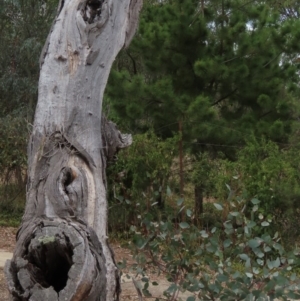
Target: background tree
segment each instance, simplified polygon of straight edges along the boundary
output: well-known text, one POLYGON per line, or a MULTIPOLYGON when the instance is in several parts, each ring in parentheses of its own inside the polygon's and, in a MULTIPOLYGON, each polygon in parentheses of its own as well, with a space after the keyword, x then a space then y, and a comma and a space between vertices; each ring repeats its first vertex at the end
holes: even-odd
POLYGON ((14 210, 19 207, 23 208, 24 195, 26 179, 26 149, 33 119, 33 113, 35 108, 37 97, 37 87, 39 71, 39 67, 38 58, 41 52, 43 44, 49 30, 50 25, 54 17, 58 1, 48 0, 43 1, 23 0, 5 0, 1 2, 0 11, 0 168, 2 172, 0 178, 1 188, 0 199, 1 211, 14 210), (20 198, 21 204, 16 203, 20 198))
MULTIPOLYGON (((265 137, 279 143, 287 142, 295 119, 295 97, 298 97, 298 65, 294 60, 299 51, 297 40, 299 32, 299 21, 294 18, 282 18, 276 7, 267 2, 223 1, 202 1, 199 5, 190 0, 180 1, 172 0, 158 3, 148 2, 143 11, 139 32, 129 49, 119 57, 111 74, 107 94, 110 103, 119 116, 127 116, 122 122, 134 132, 146 130, 153 127, 157 135, 164 138, 169 137, 178 132, 178 123, 183 122, 183 135, 185 152, 194 155, 205 151, 209 153, 211 158, 217 158, 221 152, 233 161, 236 157, 236 150, 244 145, 246 138, 253 133, 256 137, 265 137)), ((202 198, 197 197, 195 212, 201 211, 202 198)), ((200 184, 196 190, 198 197, 204 189, 198 179, 195 184, 200 184)))

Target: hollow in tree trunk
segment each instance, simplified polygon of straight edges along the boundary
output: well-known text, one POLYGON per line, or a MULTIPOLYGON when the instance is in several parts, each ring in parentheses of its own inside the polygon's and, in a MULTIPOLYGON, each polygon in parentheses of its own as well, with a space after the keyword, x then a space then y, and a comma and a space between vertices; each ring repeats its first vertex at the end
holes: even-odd
POLYGON ((120 133, 114 124, 103 118, 101 113, 103 93, 112 63, 120 49, 129 43, 135 31, 142 0, 61 0, 55 20, 42 53, 38 101, 33 129, 28 147, 28 174, 26 207, 21 226, 17 235, 17 243, 12 260, 6 263, 5 272, 10 292, 14 300, 48 301, 103 300, 110 301, 119 299, 120 288, 117 270, 112 253, 107 242, 107 214, 105 169, 107 160, 111 159, 117 150, 131 144, 131 137, 120 133))

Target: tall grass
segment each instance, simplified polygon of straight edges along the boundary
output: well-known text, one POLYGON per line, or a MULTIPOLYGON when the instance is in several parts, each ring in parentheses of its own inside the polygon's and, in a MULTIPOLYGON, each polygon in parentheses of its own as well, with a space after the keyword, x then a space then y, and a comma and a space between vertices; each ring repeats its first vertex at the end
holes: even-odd
POLYGON ((26 199, 25 187, 21 187, 16 184, 0 184, 0 226, 12 226, 16 227, 19 226, 24 211, 26 199))

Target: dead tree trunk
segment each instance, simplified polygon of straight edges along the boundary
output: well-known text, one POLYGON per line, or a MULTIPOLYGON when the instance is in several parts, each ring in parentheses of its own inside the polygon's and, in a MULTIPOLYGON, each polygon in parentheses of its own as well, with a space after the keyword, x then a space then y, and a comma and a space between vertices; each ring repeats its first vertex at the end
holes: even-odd
POLYGON ((28 148, 28 176, 26 209, 17 237, 17 243, 12 260, 7 263, 5 269, 9 289, 14 300, 48 301, 103 300, 110 301, 119 299, 120 285, 113 255, 107 243, 107 214, 105 169, 107 160, 113 157, 115 152, 120 148, 128 146, 131 142, 131 136, 120 134, 113 123, 101 118, 102 100, 104 90, 112 63, 120 49, 129 43, 135 31, 142 0, 60 0, 58 12, 42 54, 39 87, 39 94, 33 130, 28 148))

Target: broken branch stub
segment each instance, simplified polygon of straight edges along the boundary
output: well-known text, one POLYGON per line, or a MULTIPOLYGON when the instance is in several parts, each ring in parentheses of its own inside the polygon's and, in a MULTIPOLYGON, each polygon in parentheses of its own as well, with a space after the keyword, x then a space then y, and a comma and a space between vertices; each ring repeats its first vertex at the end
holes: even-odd
POLYGON ((25 213, 17 237, 17 243, 12 260, 7 262, 5 269, 9 289, 14 300, 104 301, 118 300, 120 291, 119 278, 113 255, 107 241, 107 210, 105 168, 108 161, 112 161, 117 151, 131 144, 131 136, 122 134, 117 130, 116 125, 102 117, 102 97, 111 66, 118 52, 132 37, 137 25, 138 14, 141 7, 141 0, 61 0, 56 17, 46 43, 40 60, 41 68, 39 84, 39 95, 32 134, 28 147, 28 177, 25 213))

